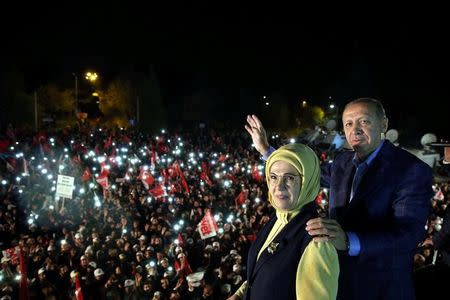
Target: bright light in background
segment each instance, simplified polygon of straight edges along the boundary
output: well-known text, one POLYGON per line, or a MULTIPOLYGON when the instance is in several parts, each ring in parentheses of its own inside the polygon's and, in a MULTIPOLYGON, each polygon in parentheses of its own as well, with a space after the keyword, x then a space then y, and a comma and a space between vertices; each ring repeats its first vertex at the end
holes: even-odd
POLYGON ((293 138, 292 137, 289 141, 291 142, 289 143, 294 143, 297 141, 293 138))
POLYGON ((227 222, 230 223, 233 221, 234 217, 231 213, 227 218, 227 222))
POLYGON ((97 73, 93 72, 87 72, 85 76, 86 79, 92 82, 95 82, 98 78, 98 77, 97 73))
POLYGON ((335 106, 332 102, 329 106, 330 109, 334 109, 335 107, 335 106))

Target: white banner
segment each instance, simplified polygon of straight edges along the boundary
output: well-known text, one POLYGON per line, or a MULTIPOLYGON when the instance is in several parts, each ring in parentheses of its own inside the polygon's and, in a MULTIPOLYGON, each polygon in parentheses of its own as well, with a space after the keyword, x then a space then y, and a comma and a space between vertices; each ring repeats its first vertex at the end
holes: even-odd
POLYGON ((58 175, 57 185, 56 192, 56 196, 72 199, 72 197, 74 186, 74 177, 62 175, 58 175))

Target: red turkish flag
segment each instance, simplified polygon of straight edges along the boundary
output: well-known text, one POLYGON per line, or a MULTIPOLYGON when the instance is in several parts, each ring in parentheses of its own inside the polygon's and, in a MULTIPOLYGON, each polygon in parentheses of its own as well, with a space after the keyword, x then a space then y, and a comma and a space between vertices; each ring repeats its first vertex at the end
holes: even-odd
POLYGON ((104 149, 108 149, 112 144, 112 136, 110 135, 108 139, 106 141, 104 145, 104 149))
POLYGON ((158 152, 164 154, 164 153, 168 153, 169 152, 169 148, 165 143, 163 138, 160 138, 157 143, 157 148, 158 152))
POLYGON ((107 188, 109 188, 109 184, 107 175, 105 174, 101 174, 98 178, 97 176, 96 182, 101 185, 104 189, 107 188))
POLYGON ((7 152, 8 150, 9 144, 10 144, 9 140, 5 139, 1 139, 0 142, 0 153, 7 152))
POLYGON ((220 162, 222 162, 226 160, 227 158, 225 154, 221 154, 218 160, 220 162))
POLYGON ((190 193, 189 187, 184 177, 182 177, 181 179, 180 177, 181 183, 181 184, 183 188, 187 194, 191 194, 190 193))
POLYGON ((173 163, 172 168, 174 169, 174 173, 180 177, 180 181, 181 185, 187 194, 191 194, 190 193, 189 187, 184 176, 184 174, 178 162, 177 161, 173 163))
POLYGON ((131 140, 127 135, 122 135, 122 140, 123 142, 128 144, 131 140))
POLYGON ((178 233, 177 240, 178 240, 178 244, 180 247, 184 247, 184 241, 182 236, 181 233, 178 233))
POLYGON ((247 198, 248 192, 243 190, 242 190, 239 195, 235 198, 235 204, 236 206, 240 206, 245 203, 245 201, 247 198))
POLYGON ((251 235, 246 235, 247 240, 250 242, 252 242, 256 240, 256 235, 254 234, 249 234, 251 235))
POLYGON ((177 194, 176 193, 180 190, 177 188, 178 184, 177 185, 173 184, 170 186, 170 189, 168 193, 171 195, 177 194))
POLYGON ((104 162, 103 162, 99 165, 101 165, 101 169, 100 173, 103 175, 108 175, 110 172, 108 167, 107 169, 107 164, 104 162))
POLYGON ((253 179, 259 182, 262 182, 263 180, 263 178, 259 170, 258 171, 258 166, 255 164, 252 170, 252 175, 253 179))
POLYGON ((78 276, 78 274, 76 274, 75 277, 75 294, 76 300, 83 300, 83 296, 80 282, 78 276))
POLYGON ((168 171, 164 168, 161 171, 162 176, 163 174, 163 184, 168 183, 169 179, 169 175, 168 171))
POLYGON ((144 169, 144 167, 141 167, 139 176, 138 177, 141 181, 147 190, 149 189, 149 185, 150 187, 154 182, 155 181, 154 178, 151 173, 144 169))
POLYGON ((164 196, 165 192, 163 186, 161 185, 157 185, 157 186, 150 190, 149 191, 149 192, 152 196, 156 198, 164 196))

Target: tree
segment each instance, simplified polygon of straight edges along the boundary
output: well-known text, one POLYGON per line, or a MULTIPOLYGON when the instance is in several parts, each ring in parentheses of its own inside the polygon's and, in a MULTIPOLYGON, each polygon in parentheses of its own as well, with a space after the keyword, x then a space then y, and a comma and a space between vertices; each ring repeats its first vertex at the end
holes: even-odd
POLYGON ((99 95, 99 107, 104 116, 104 121, 107 123, 122 126, 126 126, 130 117, 134 117, 136 114, 136 106, 135 104, 137 96, 136 90, 130 81, 122 78, 118 78, 111 82, 104 93, 99 95))
POLYGON ((2 108, 0 111, 0 128, 10 123, 15 126, 32 125, 33 123, 33 97, 25 92, 24 76, 16 66, 7 64, 0 72, 0 99, 2 108))
POLYGON ((52 83, 46 85, 39 88, 38 93, 38 103, 40 112, 46 115, 50 115, 56 118, 64 118, 71 115, 75 112, 75 101, 73 91, 66 89, 62 89, 54 84, 52 83))
POLYGON ((310 117, 315 126, 315 124, 319 124, 323 121, 325 114, 324 109, 318 106, 312 106, 310 109, 309 114, 310 112, 310 117))

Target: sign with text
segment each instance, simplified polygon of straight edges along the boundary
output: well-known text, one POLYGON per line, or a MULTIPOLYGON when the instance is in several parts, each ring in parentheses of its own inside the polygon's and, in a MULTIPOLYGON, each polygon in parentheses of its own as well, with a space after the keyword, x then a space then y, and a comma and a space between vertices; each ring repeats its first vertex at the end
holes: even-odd
POLYGON ((74 186, 74 177, 62 175, 58 175, 57 185, 56 192, 56 196, 72 199, 72 197, 74 186))
POLYGON ((212 216, 210 211, 208 211, 202 219, 200 223, 198 224, 198 228, 201 238, 202 239, 206 239, 217 235, 218 229, 218 227, 216 222, 212 216))

